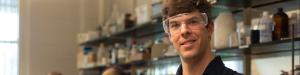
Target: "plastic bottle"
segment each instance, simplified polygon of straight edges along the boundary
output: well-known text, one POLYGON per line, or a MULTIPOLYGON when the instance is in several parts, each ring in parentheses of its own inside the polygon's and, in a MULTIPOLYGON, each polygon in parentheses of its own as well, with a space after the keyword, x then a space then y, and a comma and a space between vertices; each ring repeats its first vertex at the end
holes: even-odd
POLYGON ((269 12, 265 12, 267 11, 263 12, 262 17, 259 21, 258 23, 260 32, 260 41, 259 39, 260 43, 268 42, 272 41, 272 29, 274 25, 274 21, 269 17, 269 12))

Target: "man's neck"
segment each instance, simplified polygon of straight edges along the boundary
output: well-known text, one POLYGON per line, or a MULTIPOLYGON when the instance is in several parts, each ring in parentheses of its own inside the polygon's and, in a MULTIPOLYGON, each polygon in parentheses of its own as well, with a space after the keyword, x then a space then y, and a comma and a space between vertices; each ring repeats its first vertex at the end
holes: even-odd
POLYGON ((203 53, 204 55, 199 58, 200 57, 196 58, 187 60, 183 60, 182 58, 181 62, 182 60, 182 71, 183 75, 199 75, 203 74, 205 70, 209 63, 213 60, 213 56, 211 52, 209 51, 211 50, 207 50, 207 52, 203 53))

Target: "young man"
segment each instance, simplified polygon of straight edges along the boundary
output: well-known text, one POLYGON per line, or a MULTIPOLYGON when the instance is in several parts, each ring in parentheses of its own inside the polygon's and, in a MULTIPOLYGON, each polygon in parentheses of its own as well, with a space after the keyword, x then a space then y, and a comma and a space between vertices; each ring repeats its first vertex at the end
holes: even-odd
POLYGON ((163 0, 163 26, 165 31, 168 35, 170 40, 177 51, 179 53, 181 61, 181 64, 178 69, 176 75, 242 75, 232 70, 224 66, 224 65, 220 57, 214 57, 211 51, 211 43, 210 43, 213 31, 213 24, 210 18, 211 12, 210 14, 211 5, 205 0, 163 0))

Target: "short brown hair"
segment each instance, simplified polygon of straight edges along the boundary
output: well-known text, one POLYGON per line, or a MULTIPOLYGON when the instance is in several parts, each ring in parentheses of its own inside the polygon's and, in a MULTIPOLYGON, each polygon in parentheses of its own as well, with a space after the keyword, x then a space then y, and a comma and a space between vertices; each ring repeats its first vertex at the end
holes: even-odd
POLYGON ((162 10, 163 14, 163 19, 165 19, 171 16, 172 16, 182 13, 187 13, 195 11, 200 11, 198 12, 206 13, 208 16, 209 21, 210 21, 211 11, 211 4, 205 0, 163 0, 163 6, 162 10))

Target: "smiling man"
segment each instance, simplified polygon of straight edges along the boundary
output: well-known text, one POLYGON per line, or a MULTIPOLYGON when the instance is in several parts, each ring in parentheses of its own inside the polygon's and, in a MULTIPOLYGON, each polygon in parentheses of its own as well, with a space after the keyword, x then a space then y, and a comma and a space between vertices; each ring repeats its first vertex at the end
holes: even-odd
POLYGON ((181 61, 181 64, 178 69, 176 75, 242 75, 224 66, 223 62, 219 56, 215 57, 211 51, 211 43, 210 43, 213 31, 213 24, 210 18, 211 12, 210 14, 211 5, 205 0, 163 0, 163 26, 165 31, 168 35, 170 40, 177 51, 179 53, 181 61))

